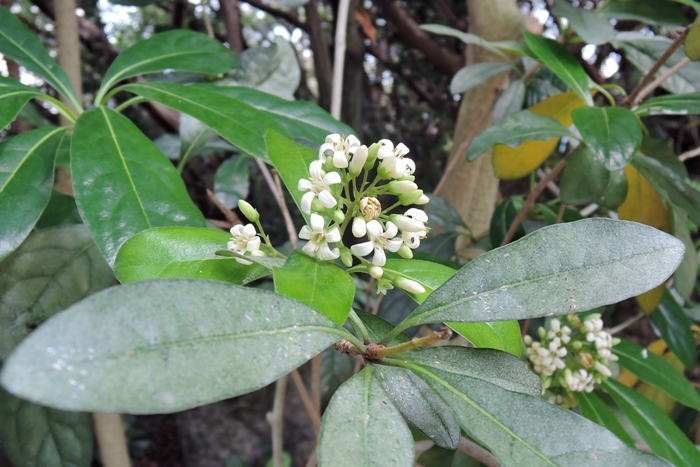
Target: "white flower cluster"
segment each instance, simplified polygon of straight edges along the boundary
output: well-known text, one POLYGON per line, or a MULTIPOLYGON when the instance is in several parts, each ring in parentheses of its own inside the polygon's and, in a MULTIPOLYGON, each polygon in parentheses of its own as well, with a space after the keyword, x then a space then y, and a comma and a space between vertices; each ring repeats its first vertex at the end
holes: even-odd
MULTIPOLYGON (((242 225, 244 224, 237 224, 232 227, 230 231, 233 237, 227 244, 227 249, 240 255, 244 255, 249 252, 251 256, 265 256, 264 252, 260 250, 261 240, 257 235, 257 232, 255 228, 252 224, 242 225)), ((248 265, 252 264, 251 262, 240 258, 236 258, 237 261, 242 264, 248 265)))
POLYGON ((619 359, 612 352, 612 347, 620 341, 603 330, 603 322, 599 314, 592 314, 586 317, 583 322, 573 313, 565 318, 568 323, 564 324, 558 319, 552 319, 549 324, 549 330, 538 328, 539 341, 534 341, 531 336, 525 335, 526 354, 531 367, 543 380, 543 386, 550 394, 551 401, 567 407, 574 407, 578 402, 577 393, 594 391, 596 385, 612 375, 608 362, 619 359))

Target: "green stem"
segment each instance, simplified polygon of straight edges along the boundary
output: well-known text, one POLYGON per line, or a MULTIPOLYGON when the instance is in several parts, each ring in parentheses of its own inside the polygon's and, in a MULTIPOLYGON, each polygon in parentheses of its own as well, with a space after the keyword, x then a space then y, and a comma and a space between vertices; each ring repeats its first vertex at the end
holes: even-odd
POLYGON ((350 309, 349 317, 357 327, 359 329, 364 341, 364 344, 368 344, 372 342, 368 332, 367 328, 359 317, 354 309, 350 309))
POLYGON ((399 334, 409 327, 413 326, 410 321, 405 320, 400 323, 378 343, 385 345, 389 342, 396 338, 399 334))
POLYGON ((58 100, 52 97, 42 93, 39 97, 38 95, 37 98, 46 102, 54 106, 58 112, 72 123, 75 124, 77 117, 68 107, 58 100))
POLYGON ((418 348, 429 346, 440 340, 448 339, 451 333, 441 334, 435 331, 431 335, 420 338, 415 337, 409 341, 394 346, 382 348, 376 351, 376 356, 380 359, 397 353, 404 352, 418 348))
POLYGON ((612 83, 607 83, 609 84, 603 84, 601 87, 605 89, 614 89, 618 91, 622 96, 626 96, 627 94, 626 90, 620 86, 616 84, 612 83))
POLYGON ((136 96, 126 101, 120 105, 115 109, 117 112, 121 112, 125 109, 132 105, 134 105, 142 102, 146 102, 148 99, 145 98, 140 96, 136 96))
MULTIPOLYGON (((96 96, 95 101, 95 105, 103 105, 112 97, 123 90, 123 86, 119 86, 111 90, 108 94, 104 96, 100 93, 96 96)), ((102 89, 99 91, 102 92, 102 89)))
POLYGON ((616 103, 615 100, 609 92, 601 86, 596 83, 594 83, 594 88, 596 89, 604 95, 609 102, 612 107, 616 107, 616 103))

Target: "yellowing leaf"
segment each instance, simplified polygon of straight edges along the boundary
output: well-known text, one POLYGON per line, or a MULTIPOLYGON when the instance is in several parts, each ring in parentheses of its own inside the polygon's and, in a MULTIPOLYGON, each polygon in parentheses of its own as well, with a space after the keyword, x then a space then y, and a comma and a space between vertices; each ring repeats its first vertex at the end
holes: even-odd
MULTIPOLYGON (((677 404, 676 400, 674 399, 662 390, 646 382, 642 382, 637 389, 638 392, 646 397, 653 402, 668 415, 677 404)), ((671 364, 674 368, 680 372, 684 372, 684 365, 674 353, 670 351, 663 355, 664 360, 671 364)))
MULTIPOLYGON (((494 146, 493 164, 495 176, 500 179, 516 179, 525 176, 544 162, 558 144, 559 138, 554 138, 546 141, 538 141, 534 140, 528 141, 515 148, 511 148, 505 145, 498 145, 494 146)), ((527 109, 536 114, 551 117, 567 127, 572 124, 571 111, 585 104, 575 91, 569 91, 548 98, 527 109)))
MULTIPOLYGON (((635 375, 626 369, 621 368, 617 381, 631 388, 635 386, 640 379, 635 375)), ((664 354, 664 353, 668 347, 665 341, 661 339, 659 339, 650 344, 647 348, 650 352, 660 356, 664 354)))
POLYGON ((700 17, 698 17, 693 24, 690 29, 685 41, 685 46, 684 50, 687 57, 694 61, 700 60, 700 17))
MULTIPOLYGON (((671 232, 671 227, 669 215, 662 198, 636 168, 629 164, 624 169, 628 179, 628 193, 624 203, 618 209, 619 219, 639 222, 651 226, 666 232, 671 232)), ((656 288, 638 296, 637 300, 644 313, 648 315, 660 305, 666 286, 662 284, 656 288)))

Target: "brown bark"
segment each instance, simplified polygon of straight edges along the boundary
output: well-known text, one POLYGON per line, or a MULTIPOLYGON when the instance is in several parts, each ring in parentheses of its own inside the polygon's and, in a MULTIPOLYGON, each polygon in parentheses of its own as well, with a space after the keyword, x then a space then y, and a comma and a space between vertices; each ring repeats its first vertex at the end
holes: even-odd
MULTIPOLYGON (((358 137, 362 140, 362 124, 363 118, 362 114, 363 98, 364 94, 363 90, 365 79, 365 74, 363 65, 365 52, 364 39, 357 20, 354 14, 349 14, 348 21, 346 39, 346 49, 344 70, 341 120, 355 129, 358 137)), ((352 1, 349 12, 354 12, 357 1, 352 1)))
POLYGON ((240 12, 237 0, 220 0, 222 18, 226 28, 225 36, 230 48, 236 55, 240 55, 244 49, 244 45, 240 17, 240 12))
POLYGON ((304 5, 305 10, 307 31, 310 37, 310 45, 313 55, 315 74, 317 80, 319 97, 318 104, 327 111, 330 111, 331 104, 332 84, 332 68, 328 46, 328 42, 322 27, 320 16, 318 12, 316 0, 311 0, 304 5))
MULTIPOLYGON (((457 209, 475 236, 481 235, 489 229, 490 219, 496 204, 498 193, 498 181, 495 177, 491 163, 492 156, 490 151, 471 163, 466 161, 465 152, 458 150, 471 134, 475 134, 492 125, 491 112, 496 98, 509 83, 509 73, 506 72, 463 94, 455 130, 452 149, 449 159, 460 158, 451 172, 445 174, 446 180, 438 194, 442 196, 457 209)), ((467 0, 470 19, 469 31, 491 41, 511 39, 517 39, 521 34, 524 24, 524 17, 517 7, 515 0, 467 0)), ((485 61, 503 61, 501 57, 483 48, 469 45, 466 51, 467 64, 485 61)), ((458 253, 464 253, 463 249, 466 242, 460 242, 458 246, 458 253)))

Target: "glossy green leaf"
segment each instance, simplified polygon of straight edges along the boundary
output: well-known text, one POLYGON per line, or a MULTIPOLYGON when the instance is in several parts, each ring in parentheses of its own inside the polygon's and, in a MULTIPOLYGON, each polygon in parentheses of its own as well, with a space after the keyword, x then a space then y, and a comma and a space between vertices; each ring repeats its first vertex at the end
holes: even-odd
POLYGON ((320 261, 310 257, 300 250, 294 250, 283 267, 277 267, 273 269, 273 275, 276 293, 298 300, 325 315, 340 325, 344 323, 352 307, 355 293, 355 288, 353 280, 345 271, 329 261, 320 261))
POLYGON ((54 190, 52 190, 47 204, 41 216, 35 225, 35 229, 44 229, 55 226, 81 224, 82 220, 80 217, 75 200, 73 196, 65 195, 54 190))
POLYGON ((480 467, 483 465, 477 460, 470 456, 465 452, 459 449, 453 450, 442 448, 438 446, 433 446, 421 454, 415 464, 420 467, 480 467))
MULTIPOLYGON (((490 223, 489 236, 492 248, 495 248, 501 245, 509 229, 523 205, 523 200, 519 197, 513 197, 505 200, 497 206, 492 215, 490 223)), ((526 233, 522 224, 517 227, 513 240, 516 240, 523 237, 526 233)))
POLYGON ((689 407, 700 409, 700 396, 695 389, 682 374, 678 372, 675 368, 660 356, 637 344, 623 339, 621 342, 613 347, 613 353, 619 357, 619 364, 642 380, 664 391, 676 400, 689 407))
POLYGON ((65 132, 56 151, 55 159, 54 163, 56 167, 64 166, 68 172, 69 171, 70 159, 70 150, 72 139, 72 133, 65 132))
POLYGON ((114 287, 86 299, 50 319, 21 343, 4 366, 0 380, 9 392, 25 399, 64 410, 107 411, 134 413, 163 413, 174 412, 247 393, 265 386, 302 364, 339 339, 349 337, 349 333, 303 304, 268 291, 236 286, 216 281, 170 279, 142 282, 114 287))
POLYGON ((126 283, 161 278, 179 278, 219 280, 236 284, 245 284, 270 274, 271 270, 256 264, 245 265, 238 262, 236 258, 229 258, 216 255, 215 251, 226 247, 231 235, 223 231, 205 228, 185 227, 159 227, 143 231, 130 238, 120 249, 115 262, 114 271, 120 282, 126 283))
POLYGON ((270 130, 265 135, 265 143, 268 156, 272 163, 305 219, 308 221, 308 216, 301 209, 301 199, 305 192, 299 191, 298 186, 299 179, 307 179, 310 177, 309 170, 309 166, 311 162, 318 159, 318 152, 303 145, 292 141, 275 131, 270 130))
POLYGON ((273 129, 283 134, 285 130, 268 114, 240 101, 210 90, 170 83, 151 83, 126 84, 123 89, 160 103, 195 118, 215 131, 225 139, 243 151, 269 162, 264 144, 263 136, 268 129, 273 129))
POLYGON ((467 150, 467 160, 472 161, 496 144, 502 144, 512 147, 516 147, 529 140, 545 140, 565 136, 577 139, 567 128, 556 120, 546 116, 534 114, 526 110, 509 114, 500 121, 498 125, 487 128, 473 139, 467 150))
POLYGON ((11 84, 0 83, 0 129, 11 123, 31 98, 41 95, 39 91, 31 87, 22 85, 19 81, 11 84))
POLYGON ((190 199, 182 180, 170 162, 140 130, 124 116, 106 107, 95 107, 82 114, 76 124, 71 150, 71 170, 76 201, 85 224, 108 262, 113 266, 118 249, 127 239, 140 231, 159 226, 204 226, 204 218, 190 199))
POLYGON ((47 127, 22 133, 0 143, 0 220, 0 260, 10 254, 28 236, 47 204, 51 193, 54 175, 54 159, 58 146, 66 128, 47 127))
POLYGON ((227 78, 221 81, 226 85, 245 86, 280 97, 287 100, 294 100, 294 94, 299 85, 301 78, 301 71, 295 49, 287 39, 277 35, 273 43, 268 46, 261 45, 247 49, 240 56, 238 69, 234 70, 232 78, 227 78))
POLYGON ((355 360, 351 357, 334 350, 336 349, 332 347, 325 350, 321 355, 321 393, 322 405, 325 407, 329 402, 331 398, 338 388, 354 374, 355 360))
POLYGON ((434 34, 449 36, 454 37, 466 44, 475 45, 482 47, 492 52, 505 58, 507 57, 500 48, 495 45, 497 44, 488 41, 475 34, 465 32, 439 24, 425 24, 420 26, 421 30, 434 34))
POLYGON ((609 19, 599 14, 583 8, 576 8, 569 3, 563 0, 556 0, 552 7, 552 14, 561 17, 565 17, 573 29, 586 43, 598 45, 604 44, 614 39, 617 33, 610 23, 609 19))
POLYGON ((625 430, 618 418, 601 398, 594 392, 589 393, 585 392, 578 393, 579 407, 582 415, 588 419, 606 428, 615 434, 621 440, 631 447, 635 449, 635 444, 633 439, 625 430))
POLYGON ((372 366, 367 366, 359 373, 343 384, 336 392, 324 414, 317 449, 319 467, 412 467, 414 459, 414 443, 411 434, 400 413, 385 392, 376 375, 372 366))
POLYGON ((688 21, 680 7, 668 1, 652 0, 634 0, 632 1, 619 1, 613 2, 600 11, 602 15, 619 20, 629 20, 638 21, 670 27, 683 26, 687 25, 688 21))
POLYGON ((630 110, 620 107, 581 107, 573 110, 571 114, 573 122, 576 126, 588 148, 593 152, 595 157, 604 163, 609 170, 623 169, 640 148, 642 141, 642 129, 639 120, 630 110))
POLYGON ((306 140, 319 146, 324 142, 327 135, 334 133, 348 135, 356 133, 351 127, 335 119, 323 109, 314 103, 306 101, 291 101, 254 89, 243 87, 220 86, 208 84, 196 85, 226 95, 267 113, 279 123, 293 138, 306 140))
MULTIPOLYGON (((691 323, 680 304, 675 299, 669 290, 665 290, 662 300, 657 309, 650 314, 649 318, 658 335, 667 343, 669 348, 680 360, 687 369, 691 371, 696 368, 698 359, 694 336, 690 328, 691 323)), ((694 406, 699 409, 700 407, 694 406)))
POLYGON ((160 72, 168 69, 180 71, 196 72, 214 75, 227 72, 237 66, 237 57, 219 41, 205 34, 183 29, 178 29, 154 35, 147 39, 139 41, 119 54, 106 72, 99 94, 103 94, 117 83, 127 78, 143 74, 160 72))
POLYGON ((633 160, 632 164, 649 182, 660 195, 685 211, 693 222, 700 226, 700 191, 694 186, 683 176, 657 158, 647 156, 639 153, 633 160))
POLYGON ((468 65, 459 70, 453 77, 450 84, 450 92, 454 94, 460 94, 485 82, 490 78, 512 69, 511 65, 507 63, 494 61, 492 62, 481 62, 468 65))
POLYGON ((599 218, 592 218, 575 222, 544 227, 513 243, 485 253, 468 264, 437 290, 402 323, 397 327, 397 331, 419 324, 448 321, 469 322, 510 320, 555 315, 588 310, 635 296, 664 282, 681 262, 685 248, 681 241, 656 229, 637 223, 599 218))
POLYGON ((43 407, 15 397, 0 389, 0 419, 4 421, 0 426, 0 442, 4 452, 17 467, 30 467, 34 466, 51 467, 88 467, 92 464, 93 452, 93 439, 92 416, 88 413, 67 412, 43 407))
MULTIPOLYGON (((641 32, 620 32, 612 44, 616 49, 620 49, 624 52, 625 58, 643 73, 647 72, 662 55, 666 52, 673 42, 672 39, 659 35, 650 36, 641 32)), ((673 94, 684 94, 700 91, 700 62, 691 62, 670 76, 659 85, 673 94)), ((655 78, 667 72, 685 58, 683 50, 677 50, 659 70, 655 78)), ((656 3, 669 3, 665 2, 659 2, 651 0, 656 3)))
POLYGON ((673 212, 673 229, 672 233, 678 238, 683 241, 686 247, 686 252, 683 260, 681 264, 674 274, 673 279, 673 286, 686 302, 691 300, 693 291, 698 278, 698 274, 700 258, 697 253, 688 225, 688 217, 678 209, 673 212))
POLYGON ((75 92, 66 73, 47 53, 39 37, 24 26, 18 17, 5 8, 0 6, 0 53, 15 61, 28 71, 33 73, 45 80, 64 96, 77 108, 82 108, 75 96, 75 92))
POLYGON ((570 411, 549 403, 537 397, 507 390, 483 380, 466 376, 458 373, 414 363, 402 364, 422 379, 451 407, 459 424, 470 437, 490 450, 498 459, 503 467, 548 466, 587 467, 591 465, 625 465, 668 466, 666 462, 650 455, 630 448, 607 430, 570 411))
POLYGON ((534 54, 562 80, 573 90, 577 93, 586 104, 590 106, 593 104, 592 97, 589 88, 588 77, 582 66, 574 56, 561 44, 554 40, 545 38, 525 31, 525 41, 534 54))
MULTIPOLYGON (((364 324, 367 331, 372 342, 379 342, 388 334, 393 330, 394 326, 383 318, 361 310, 355 309, 355 312, 364 324)), ((391 346, 410 341, 411 339, 406 333, 400 333, 391 341, 386 345, 391 346)), ((350 322, 357 336, 361 334, 357 325, 354 320, 350 322)))
POLYGON ((615 381, 609 379, 601 383, 629 419, 639 434, 657 455, 670 461, 677 467, 686 466, 690 467, 700 465, 700 453, 685 435, 663 411, 642 395, 631 389, 615 381))
MULTIPOLYGON (((192 156, 196 156, 202 153, 202 149, 206 146, 208 142, 217 137, 217 133, 196 119, 186 114, 182 114, 180 118, 180 123, 179 127, 180 135, 179 160, 186 161, 192 156)), ((181 161, 180 165, 184 164, 181 161)))
MULTIPOLYGON (((520 327, 516 321, 507 321, 505 322, 461 323, 448 322, 447 325, 473 343, 476 347, 491 348, 506 351, 519 357, 521 350, 521 338, 520 327)), ((454 269, 440 264, 418 260, 388 259, 386 264, 383 268, 386 273, 414 280, 421 284, 426 290, 425 294, 416 295, 408 293, 418 304, 423 303, 433 291, 442 285, 456 273, 454 269)))
POLYGON ((566 159, 567 165, 563 172, 560 183, 561 193, 561 199, 564 204, 571 205, 579 205, 589 203, 603 194, 608 186, 610 178, 610 172, 606 167, 602 158, 598 157, 588 148, 582 147, 574 150, 566 159))
POLYGON ((422 209, 428 214, 430 225, 438 225, 444 230, 448 232, 453 232, 459 227, 469 230, 461 216, 452 205, 443 198, 438 195, 431 193, 426 193, 427 196, 430 200, 428 204, 422 206, 422 209))
POLYGON ((460 429, 449 407, 420 379, 408 370, 384 365, 374 365, 374 370, 384 390, 403 416, 407 420, 426 435, 429 439, 439 446, 450 449, 456 449, 460 436, 460 429))
POLYGON ((243 200, 248 197, 250 183, 249 176, 249 157, 242 155, 236 155, 224 161, 219 167, 216 172, 214 182, 214 193, 218 200, 222 202, 227 207, 232 208, 236 206, 239 200, 243 200))
POLYGON ((601 205, 609 209, 615 210, 625 202, 629 189, 627 176, 624 170, 609 171, 609 181, 603 193, 596 203, 601 205))
POLYGON ((640 104, 633 112, 639 116, 666 115, 679 115, 700 114, 700 92, 693 92, 684 94, 673 94, 662 96, 652 98, 640 104))
POLYGON ((498 98, 494 106, 492 114, 492 120, 494 124, 498 124, 504 117, 514 112, 520 111, 523 107, 526 91, 526 84, 521 80, 515 80, 508 86, 498 98))
POLYGON ((34 233, 11 255, 0 263, 0 361, 5 360, 13 348, 35 328, 51 316, 78 301, 115 283, 114 275, 82 224, 50 228, 34 233))
POLYGON ((699 3, 695 0, 670 0, 678 3, 683 4, 691 7, 700 13, 700 3, 699 3))

